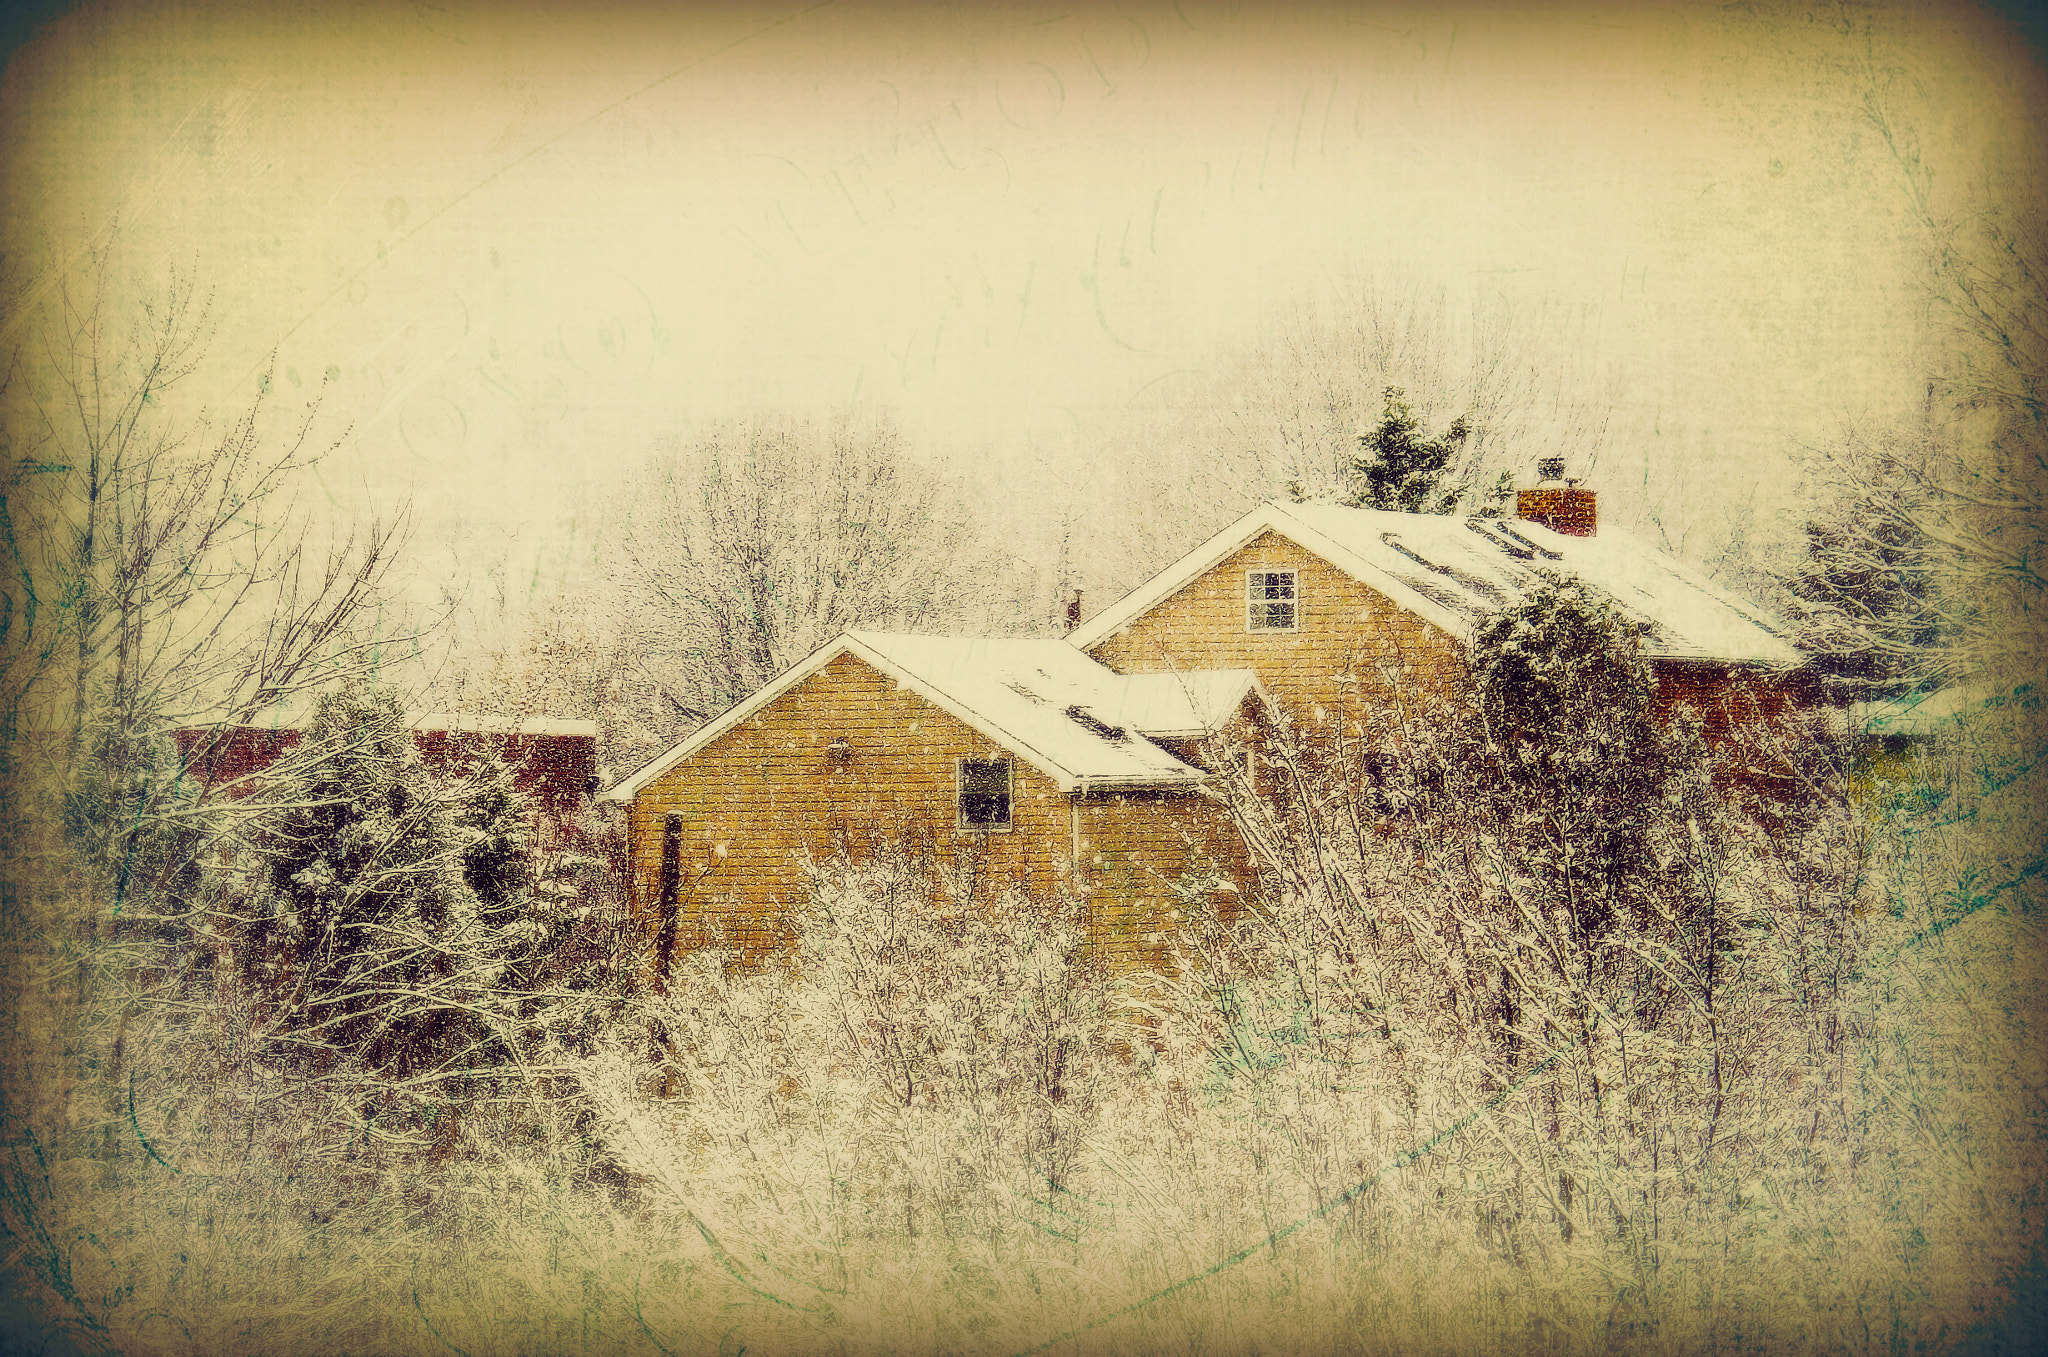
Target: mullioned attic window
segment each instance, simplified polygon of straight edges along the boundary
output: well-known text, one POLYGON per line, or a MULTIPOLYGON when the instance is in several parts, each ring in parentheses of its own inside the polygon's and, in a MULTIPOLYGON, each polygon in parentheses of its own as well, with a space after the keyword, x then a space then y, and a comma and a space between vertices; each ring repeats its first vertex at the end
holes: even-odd
POLYGON ((1292 631, 1298 628, 1297 597, 1297 571, 1285 570, 1247 570, 1247 631, 1292 631))
POLYGON ((1012 789, 1011 766, 1009 759, 980 760, 960 759, 959 764, 959 827, 964 830, 1005 831, 1010 830, 1012 789))

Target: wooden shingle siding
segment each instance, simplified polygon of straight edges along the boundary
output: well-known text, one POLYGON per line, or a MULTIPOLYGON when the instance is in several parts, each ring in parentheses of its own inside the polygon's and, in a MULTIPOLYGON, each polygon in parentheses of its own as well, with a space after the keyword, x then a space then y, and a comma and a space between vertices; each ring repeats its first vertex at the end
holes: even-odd
POLYGON ((857 658, 844 654, 642 789, 631 804, 630 828, 636 901, 643 913, 648 956, 655 953, 664 817, 679 814, 679 948, 735 946, 754 959, 788 944, 789 910, 805 897, 808 862, 829 860, 842 846, 857 857, 880 839, 929 845, 942 863, 971 872, 975 897, 990 899, 1011 883, 1044 900, 1064 886, 1070 857, 1069 799, 1050 778, 857 658), (956 828, 958 759, 1012 759, 1011 828, 1006 832, 968 832, 956 828))
POLYGON ((1090 955, 1113 971, 1164 966, 1176 935, 1200 911, 1212 911, 1226 923, 1234 919, 1250 874, 1244 847, 1222 806, 1197 792, 1098 791, 1076 802, 1081 858, 1081 878, 1086 884, 1083 918, 1090 955), (1190 889, 1218 877, 1231 883, 1235 890, 1190 889))
POLYGON ((1241 668, 1254 669, 1285 713, 1312 728, 1369 702, 1381 705, 1405 691, 1434 687, 1461 668, 1460 649, 1455 639, 1281 535, 1268 531, 1096 646, 1089 653, 1112 669, 1125 673, 1241 668), (1298 623, 1293 631, 1249 631, 1246 626, 1246 572, 1253 570, 1296 570, 1298 623))
POLYGON ((1660 659, 1652 661, 1658 713, 1667 719, 1675 708, 1683 704, 1699 710, 1705 735, 1711 742, 1725 737, 1734 725, 1746 723, 1775 724, 1800 711, 1811 709, 1819 700, 1811 670, 1802 669, 1780 674, 1746 667, 1703 661, 1660 659))

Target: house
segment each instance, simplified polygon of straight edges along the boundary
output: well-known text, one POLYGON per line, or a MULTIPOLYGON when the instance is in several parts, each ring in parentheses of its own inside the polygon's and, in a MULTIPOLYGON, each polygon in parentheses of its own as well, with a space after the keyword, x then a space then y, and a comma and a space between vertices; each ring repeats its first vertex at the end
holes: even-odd
POLYGON ((1940 775, 1928 762, 1945 741, 1971 733, 1979 747, 2024 749, 2028 746, 2004 733, 1987 733, 2039 704, 2041 698, 2034 684, 2025 682, 2009 689, 1979 681, 1942 687, 1925 687, 1849 705, 1840 712, 1840 726, 1854 754, 1849 783, 1852 798, 1864 805, 1881 805, 1889 792, 1923 778, 1940 775))
POLYGON ((1230 667, 1253 669, 1287 715, 1309 728, 1333 723, 1364 705, 1385 705, 1412 688, 1440 683, 1459 671, 1465 640, 1477 622, 1523 596, 1539 571, 1574 575, 1606 596, 1636 627, 1664 708, 1686 703, 1702 711, 1710 738, 1738 718, 1772 715, 1814 695, 1800 653, 1777 622, 1677 560, 1622 532, 1597 533, 1594 494, 1575 485, 1542 486, 1521 492, 1518 518, 1457 517, 1270 502, 1246 514, 1070 634, 1069 642, 1121 674, 1230 667))
MULTIPOLYGON (((438 774, 459 773, 472 759, 495 758, 512 765, 514 786, 532 802, 544 845, 572 834, 571 824, 596 788, 596 721, 546 718, 521 719, 460 713, 409 713, 406 718, 424 763, 438 774)), ((269 708, 238 720, 186 726, 173 732, 181 764, 203 786, 232 794, 277 764, 300 743, 308 713, 295 708, 269 708)))
POLYGON ((609 790, 607 799, 627 805, 634 892, 660 977, 676 952, 715 943, 757 958, 785 944, 789 907, 803 897, 811 864, 886 839, 928 850, 964 899, 985 899, 1011 886, 1043 900, 1069 889, 1083 901, 1082 927, 1090 950, 1115 966, 1152 960, 1188 881, 1209 880, 1223 909, 1245 870, 1243 852, 1219 807, 1205 795, 1195 747, 1205 734, 1251 715, 1266 698, 1255 674, 1243 668, 1191 674, 1120 675, 1061 640, 951 638, 848 632, 609 790))
POLYGON ((1663 703, 1704 707, 1710 728, 1803 700, 1802 657, 1770 617, 1682 564, 1622 533, 1599 533, 1593 493, 1554 474, 1520 496, 1516 520, 1434 516, 1270 502, 1246 514, 1061 640, 992 640, 847 633, 605 793, 628 808, 633 887, 658 977, 677 951, 720 941, 756 957, 782 944, 810 864, 882 836, 924 844, 968 893, 1006 883, 1042 899, 1064 890, 1080 900, 1087 946, 1112 967, 1153 960, 1180 910, 1233 907, 1249 865, 1201 766, 1204 734, 1279 718, 1312 729, 1454 677, 1474 623, 1521 596, 1540 570, 1575 574, 1607 595, 1636 624, 1663 703))

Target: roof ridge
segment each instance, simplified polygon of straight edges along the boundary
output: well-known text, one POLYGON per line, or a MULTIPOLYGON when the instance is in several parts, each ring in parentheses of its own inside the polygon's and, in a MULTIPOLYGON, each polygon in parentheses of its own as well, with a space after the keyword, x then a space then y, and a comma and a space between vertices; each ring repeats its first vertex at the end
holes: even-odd
POLYGON ((1130 785, 1193 784, 1207 775, 1149 741, 1120 743, 1101 737, 1066 713, 1074 702, 1073 675, 1083 673, 1101 685, 1120 684, 1124 676, 1055 638, 940 636, 847 630, 714 719, 661 752, 603 793, 608 800, 628 801, 649 783, 732 730, 846 653, 1038 768, 1066 792, 1088 785, 1130 785), (1001 711, 1001 700, 961 679, 958 654, 953 664, 937 665, 907 642, 962 651, 977 645, 1027 647, 1070 668, 1064 679, 1041 665, 1035 669, 1055 692, 1018 691, 1017 681, 1029 689, 1028 675, 1004 671, 1000 664, 973 666, 976 676, 1032 705, 1027 713, 1001 711), (1105 749, 1072 748, 1075 730, 1105 749), (1091 753, 1108 766, 1090 770, 1091 753), (1058 725, 1043 725, 1041 711, 1058 725))
POLYGON ((1268 500, 1247 511, 1070 633, 1067 644, 1085 653, 1131 625, 1269 530, 1280 535, 1451 636, 1468 640, 1474 623, 1526 589, 1535 568, 1569 573, 1621 606, 1656 623, 1661 657, 1783 667, 1799 664, 1801 656, 1770 611, 1705 577, 1697 568, 1625 530, 1605 527, 1597 537, 1571 537, 1529 520, 1470 515, 1440 515, 1268 500))

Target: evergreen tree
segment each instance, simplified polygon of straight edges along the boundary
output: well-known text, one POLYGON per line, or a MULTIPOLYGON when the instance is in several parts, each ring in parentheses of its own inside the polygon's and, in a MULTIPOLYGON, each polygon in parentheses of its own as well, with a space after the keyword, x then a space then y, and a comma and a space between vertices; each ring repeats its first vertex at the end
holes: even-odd
POLYGON ((354 686, 322 697, 302 738, 325 753, 298 782, 265 834, 265 908, 243 947, 244 968, 270 1006, 268 1027, 279 1047, 301 1065, 321 1071, 344 1067, 403 1076, 435 1071, 450 1075, 498 1063, 506 1054, 496 990, 515 940, 510 934, 523 894, 521 808, 502 778, 483 778, 479 787, 444 788, 422 763, 395 696, 354 686))
POLYGON ((1676 789, 1703 757, 1683 729, 1670 728, 1655 710, 1653 680, 1631 624, 1611 603, 1574 578, 1546 572, 1523 601, 1484 620, 1475 632, 1469 659, 1478 723, 1468 769, 1483 770, 1473 785, 1518 842, 1523 861, 1545 896, 1566 903, 1582 945, 1624 918, 1638 914, 1649 897, 1670 901, 1675 891, 1658 864, 1675 859, 1657 849, 1676 789))
POLYGON ((1472 432, 1468 419, 1461 414, 1439 438, 1427 439, 1401 388, 1391 386, 1384 389, 1384 412, 1378 427, 1360 438, 1360 453, 1351 460, 1352 489, 1343 501, 1347 506, 1418 513, 1449 514, 1456 511, 1463 492, 1457 487, 1444 485, 1454 458, 1461 452, 1472 432))

